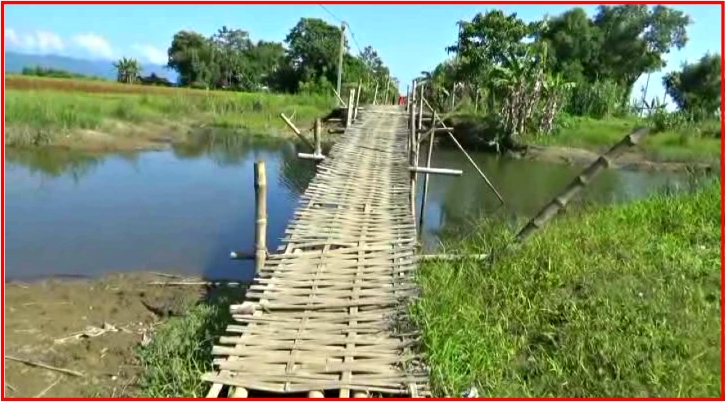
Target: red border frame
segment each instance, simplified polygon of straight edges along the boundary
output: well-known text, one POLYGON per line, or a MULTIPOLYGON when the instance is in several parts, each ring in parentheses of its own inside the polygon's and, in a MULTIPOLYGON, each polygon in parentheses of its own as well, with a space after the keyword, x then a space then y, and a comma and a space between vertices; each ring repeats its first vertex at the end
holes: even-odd
MULTIPOLYGON (((564 0, 558 1, 470 1, 414 0, 410 1, 394 0, 374 1, 370 0, 334 1, 329 0, 317 1, 304 0, 300 1, 288 0, 258 1, 222 1, 218 0, 204 1, 193 0, 188 2, 176 1, 151 0, 131 1, 127 0, 89 1, 68 0, 64 1, 32 1, 2 1, 2 12, 1 16, 3 31, 0 35, 2 42, 0 46, 4 52, 5 4, 12 4, 167 4, 326 4, 409 4, 414 5, 429 4, 502 4, 541 5, 545 4, 572 5, 631 4, 657 4, 670 5, 705 4, 721 6, 721 55, 723 67, 726 36, 726 4, 722 1, 643 1, 568 1, 564 0)), ((724 140, 722 136, 721 167, 721 188, 722 198, 721 221, 721 352, 721 397, 709 398, 475 398, 480 400, 530 400, 543 401, 564 400, 568 401, 581 400, 605 401, 612 400, 652 401, 661 400, 679 400, 690 401, 709 400, 716 401, 723 400, 726 395, 726 378, 724 370, 725 355, 724 350, 725 342, 724 333, 725 329, 724 316, 725 307, 724 298, 725 273, 724 268, 724 194, 724 140)), ((4 188, 5 178, 5 145, 4 140, 0 151, 3 161, 1 177, 2 184, 0 206, 2 213, 0 220, 3 255, 1 266, 3 281, 3 294, 5 283, 5 260, 4 256, 5 244, 4 238, 5 230, 4 188)), ((3 385, 2 400, 22 400, 33 399, 51 401, 95 400, 144 400, 144 398, 11 398, 5 397, 5 366, 3 358, 1 384, 3 385)), ((722 66, 722 112, 721 129, 723 133, 725 127, 723 114, 725 109, 726 94, 723 84, 726 79, 725 70, 722 66)), ((3 89, 0 96, 4 107, 0 113, 3 119, 0 125, 4 131, 5 118, 4 111, 5 99, 4 86, 5 71, 2 67, 3 89)), ((2 306, 2 326, 3 336, 1 342, 4 357, 5 304, 3 296, 0 302, 2 306)), ((184 401, 198 400, 203 398, 161 398, 157 400, 184 401)), ((435 400, 470 400, 474 398, 428 398, 435 400)), ((302 398, 262 398, 269 400, 299 400, 302 398)), ((326 398, 336 400, 366 400, 358 398, 326 398)), ((386 400, 400 400, 404 398, 379 398, 386 400)), ((238 400, 260 400, 250 398, 238 400)))

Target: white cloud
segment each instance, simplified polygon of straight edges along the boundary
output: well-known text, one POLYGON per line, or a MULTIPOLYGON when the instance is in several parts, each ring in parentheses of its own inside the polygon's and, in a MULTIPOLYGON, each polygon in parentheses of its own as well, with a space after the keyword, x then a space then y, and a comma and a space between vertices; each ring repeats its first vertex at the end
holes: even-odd
POLYGON ((149 62, 156 64, 160 64, 165 65, 168 61, 168 57, 167 52, 156 47, 148 44, 142 45, 133 45, 132 48, 135 51, 140 54, 143 60, 149 62))
POLYGON ((20 32, 10 28, 4 29, 5 43, 8 47, 15 48, 23 51, 43 53, 52 53, 64 50, 65 45, 61 37, 54 33, 49 31, 38 30, 29 32, 20 32))
POLYGON ((14 29, 6 28, 4 30, 4 37, 5 45, 8 46, 17 46, 19 42, 19 39, 17 34, 14 29))
POLYGON ((84 49, 92 56, 107 59, 113 59, 115 53, 111 45, 104 37, 89 31, 88 33, 84 33, 73 36, 72 40, 74 44, 84 49))

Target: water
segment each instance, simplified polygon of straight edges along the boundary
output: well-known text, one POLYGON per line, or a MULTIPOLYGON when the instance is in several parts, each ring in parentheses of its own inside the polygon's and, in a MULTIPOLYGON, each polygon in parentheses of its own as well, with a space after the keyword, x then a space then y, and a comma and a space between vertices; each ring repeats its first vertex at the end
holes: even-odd
MULTIPOLYGON (((253 164, 258 158, 266 161, 268 181, 268 245, 275 250, 300 196, 314 173, 313 162, 297 159, 293 144, 270 145, 238 140, 211 141, 207 138, 197 144, 156 152, 102 157, 91 157, 56 151, 8 152, 6 158, 6 280, 29 279, 50 276, 94 276, 109 272, 147 270, 200 274, 208 278, 251 278, 253 270, 252 262, 229 260, 229 251, 252 251, 254 239, 254 209, 253 164)), ((498 209, 498 200, 459 152, 438 150, 432 166, 465 170, 462 177, 433 176, 430 182, 425 224, 424 244, 437 244, 437 235, 443 227, 457 227, 498 209)), ((529 217, 566 185, 580 169, 563 165, 507 160, 478 155, 476 161, 497 187, 507 203, 507 213, 512 217, 529 217)), ((680 179, 672 174, 622 171, 606 171, 583 193, 583 199, 595 202, 614 202, 639 197, 680 179)))

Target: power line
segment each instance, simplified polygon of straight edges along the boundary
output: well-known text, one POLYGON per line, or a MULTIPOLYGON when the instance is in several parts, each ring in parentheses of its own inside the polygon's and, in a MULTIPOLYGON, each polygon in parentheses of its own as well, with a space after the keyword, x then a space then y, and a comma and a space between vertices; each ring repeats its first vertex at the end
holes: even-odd
POLYGON ((319 4, 320 7, 331 16, 331 17, 339 22, 344 24, 345 22, 343 21, 334 14, 323 5, 321 4, 319 4))
MULTIPOLYGON (((348 23, 344 21, 329 10, 328 8, 321 4, 318 4, 328 15, 338 22, 347 27, 350 34, 350 37, 360 54, 364 54, 359 44, 351 27, 348 23)), ((370 65, 366 64, 365 65, 368 69, 374 73, 377 73, 370 65)), ((390 74, 387 80, 391 80, 390 74)))

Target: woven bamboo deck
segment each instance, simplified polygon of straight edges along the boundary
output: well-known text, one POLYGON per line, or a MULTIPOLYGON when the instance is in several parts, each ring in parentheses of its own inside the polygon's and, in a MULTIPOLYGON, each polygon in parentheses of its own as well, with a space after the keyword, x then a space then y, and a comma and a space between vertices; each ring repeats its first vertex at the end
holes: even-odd
POLYGON ((308 187, 288 228, 278 254, 270 255, 246 295, 255 309, 233 310, 234 320, 213 350, 215 372, 204 375, 204 380, 213 383, 208 397, 243 397, 259 392, 287 394, 306 393, 310 396, 358 397, 377 394, 421 397, 428 395, 428 376, 413 349, 416 335, 405 325, 406 301, 416 292, 411 277, 417 266, 415 260, 416 229, 410 206, 410 178, 408 154, 408 120, 405 112, 398 106, 368 106, 318 167, 318 173, 308 187))

